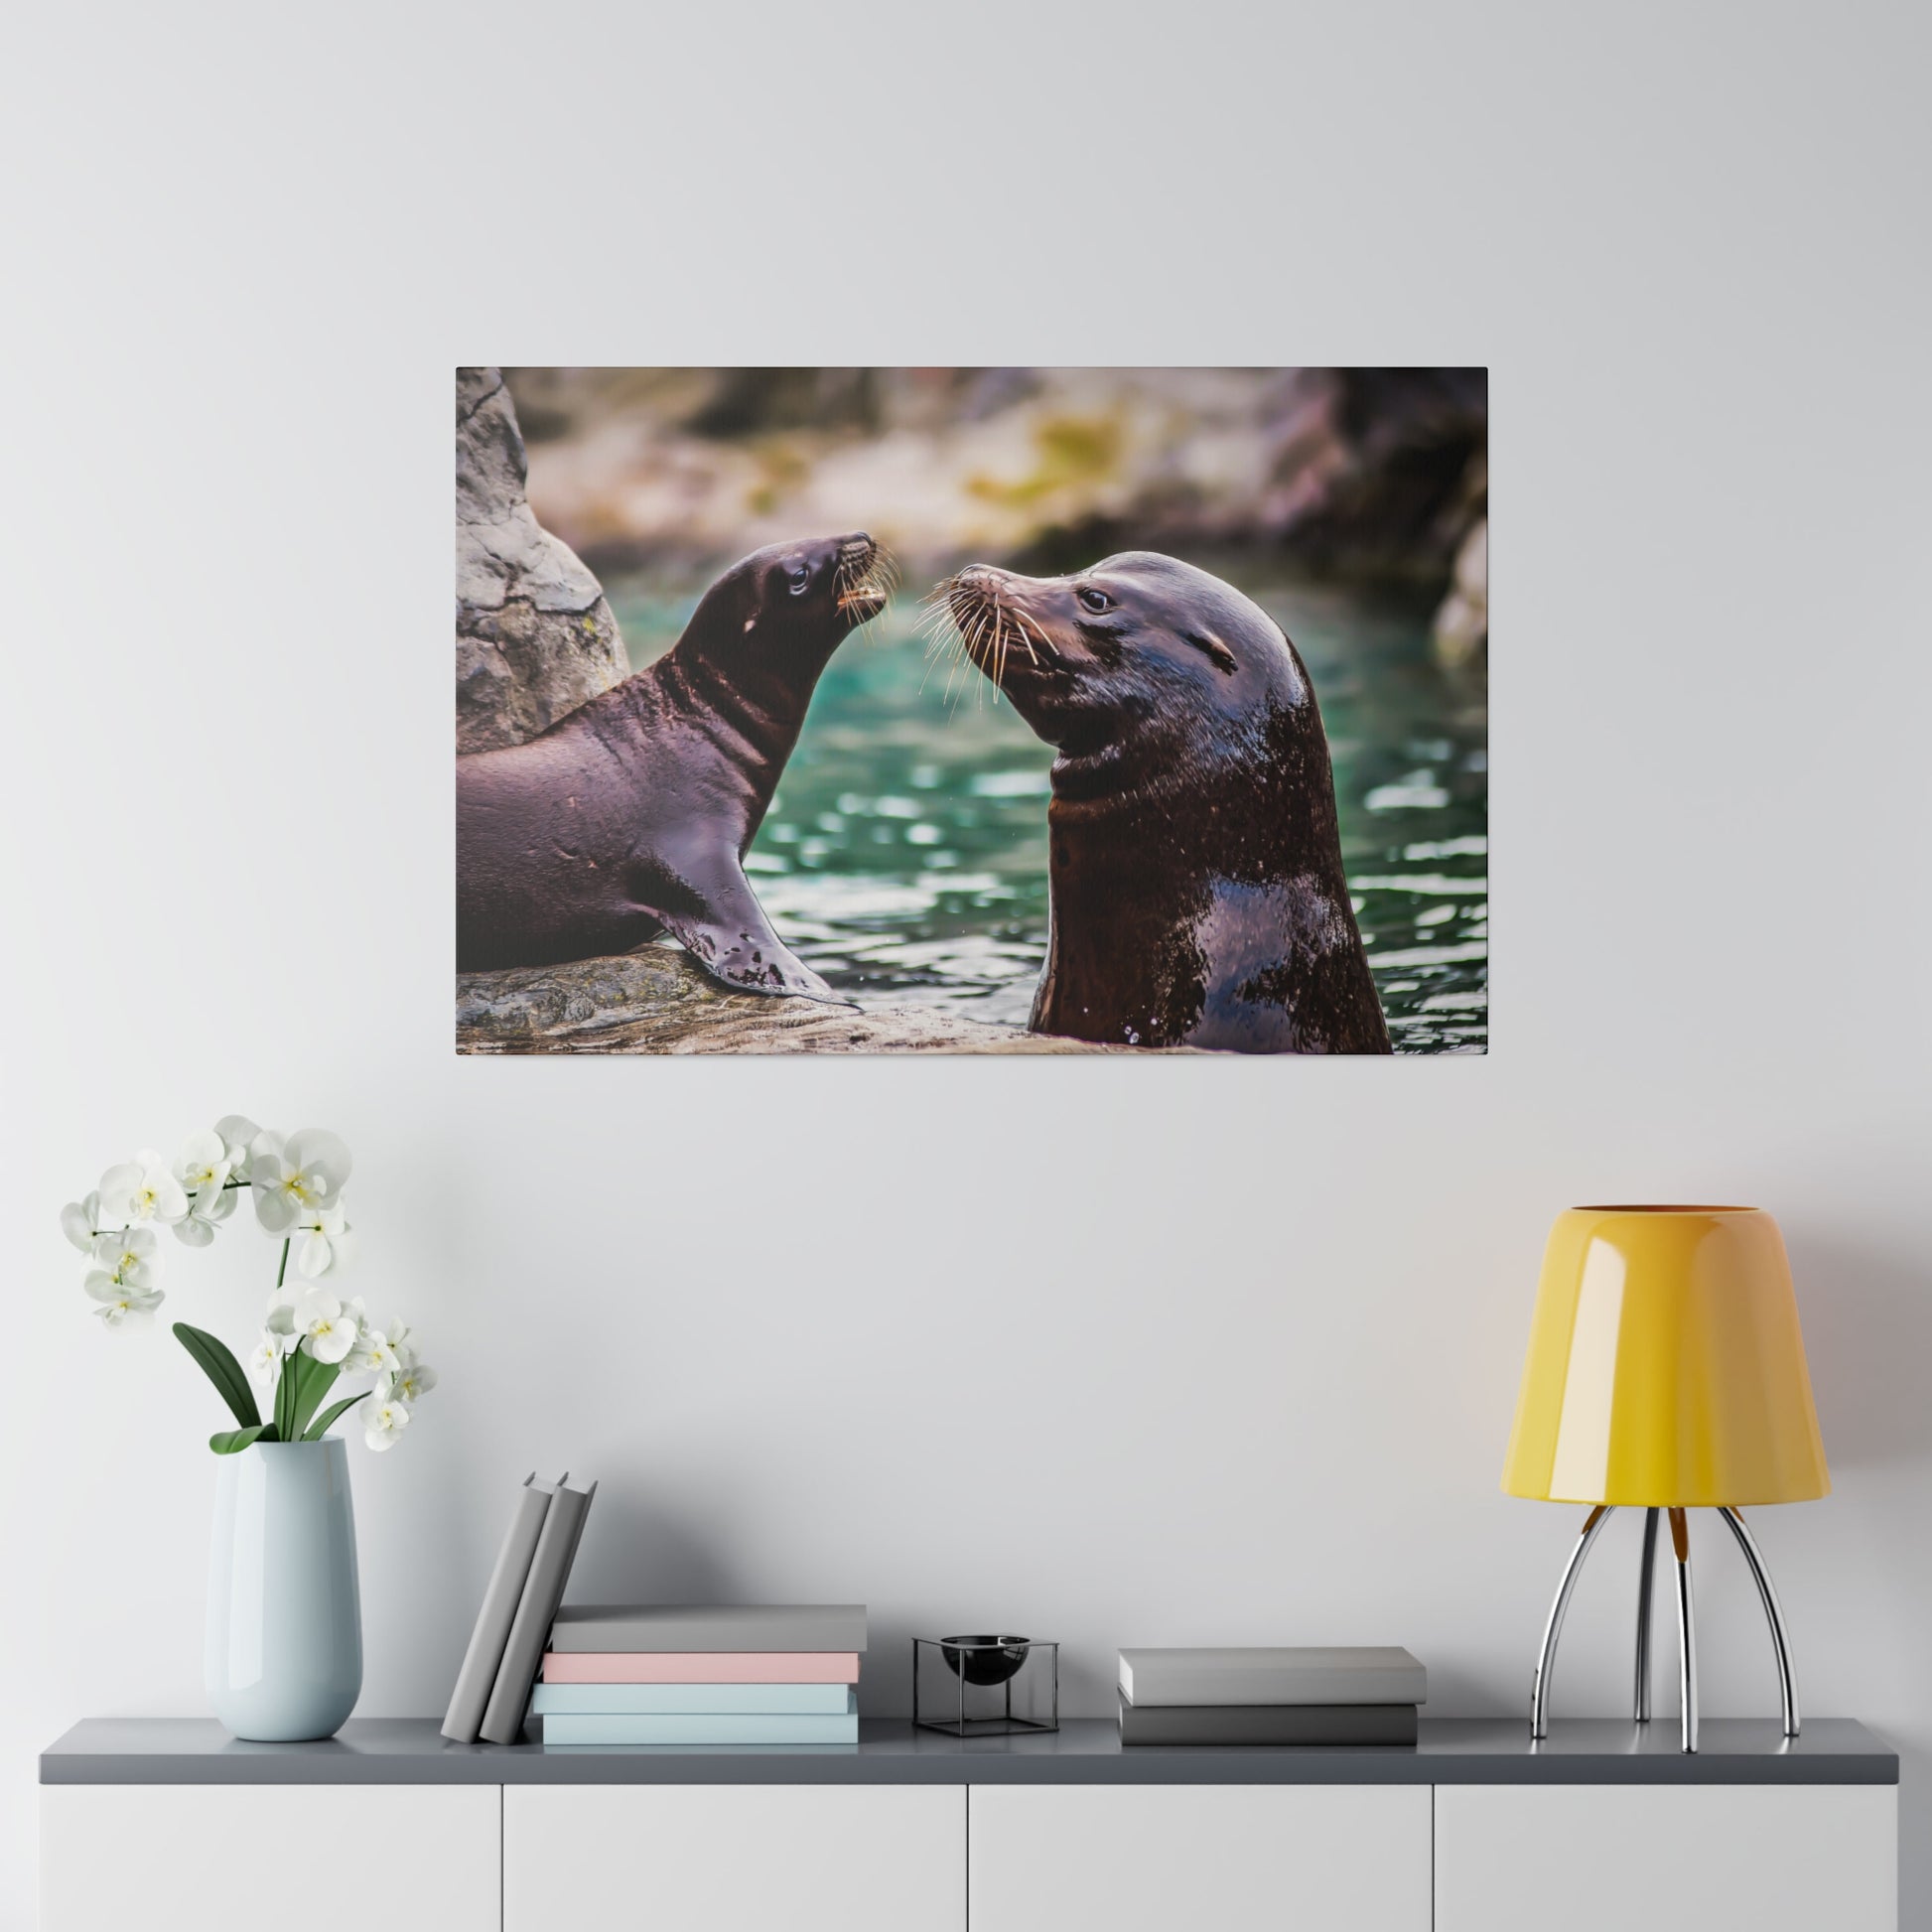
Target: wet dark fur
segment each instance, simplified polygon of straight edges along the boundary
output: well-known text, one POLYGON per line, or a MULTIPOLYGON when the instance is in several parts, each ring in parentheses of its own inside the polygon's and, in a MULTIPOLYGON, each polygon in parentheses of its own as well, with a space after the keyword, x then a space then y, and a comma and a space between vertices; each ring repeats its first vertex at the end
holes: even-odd
POLYGON ((1313 688, 1291 642, 1259 607, 1218 579, 1169 556, 1146 552, 1118 555, 1073 576, 1038 581, 976 565, 942 587, 943 605, 973 660, 1011 698, 1024 720, 1057 750, 1049 808, 1049 949, 1031 1018, 1033 1031, 1098 1041, 1264 1052, 1389 1053, 1390 1040, 1353 914, 1340 855, 1330 761, 1313 688), (1109 600, 1099 613, 1082 606, 1081 591, 1109 600))
POLYGON ((743 990, 830 997, 826 984, 778 940, 741 868, 797 739, 818 677, 842 638, 885 603, 873 580, 882 560, 869 538, 857 536, 770 547, 741 561, 709 589, 679 641, 664 656, 522 745, 458 758, 458 970, 554 963, 625 951, 668 930, 717 978, 743 990))

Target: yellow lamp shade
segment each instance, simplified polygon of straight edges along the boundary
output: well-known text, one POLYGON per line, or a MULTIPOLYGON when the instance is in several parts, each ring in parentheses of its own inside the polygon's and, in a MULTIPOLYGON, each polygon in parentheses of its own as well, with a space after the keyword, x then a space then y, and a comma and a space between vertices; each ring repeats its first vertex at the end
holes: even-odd
POLYGON ((1501 1485, 1507 1493, 1536 1499, 1650 1507, 1740 1506, 1819 1498, 1831 1489, 1787 1259, 1775 1219, 1755 1208, 1611 1206, 1570 1209, 1558 1217, 1546 1251, 1519 1399, 1501 1485))

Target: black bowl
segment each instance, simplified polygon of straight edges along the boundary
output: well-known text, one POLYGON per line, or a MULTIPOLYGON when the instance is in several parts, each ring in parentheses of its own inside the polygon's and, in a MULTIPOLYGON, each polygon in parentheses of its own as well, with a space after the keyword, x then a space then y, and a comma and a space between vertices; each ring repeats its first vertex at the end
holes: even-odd
POLYGON ((1027 1658, 1030 1639, 1008 1635, 957 1635, 940 1640, 942 1654, 949 1668, 969 1685, 987 1687, 1003 1685, 1017 1675, 1027 1658))

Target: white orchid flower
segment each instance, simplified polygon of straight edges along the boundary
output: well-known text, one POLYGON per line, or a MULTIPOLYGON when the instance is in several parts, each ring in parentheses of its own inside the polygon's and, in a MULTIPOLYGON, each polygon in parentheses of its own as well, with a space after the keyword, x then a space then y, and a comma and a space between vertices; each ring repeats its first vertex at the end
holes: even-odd
POLYGON ((364 1407, 363 1414, 366 1444, 373 1450, 381 1451, 391 1448, 410 1421, 410 1411, 404 1404, 393 1399, 373 1399, 364 1407))
POLYGON ((228 1158, 226 1144, 219 1132, 204 1131, 191 1136, 174 1166, 173 1173, 192 1200, 209 1189, 219 1193, 228 1178, 232 1165, 228 1158))
MULTIPOLYGON (((354 1347, 358 1336, 358 1323, 353 1311, 345 1311, 337 1298, 321 1290, 307 1289, 298 1292, 287 1305, 292 1333, 298 1336, 302 1351, 325 1363, 341 1364, 354 1347)), ((271 1311, 269 1332, 278 1332, 275 1311, 271 1311)))
POLYGON ((256 1347, 247 1358, 247 1368, 255 1380, 265 1386, 272 1386, 279 1377, 284 1351, 283 1338, 268 1330, 264 1330, 256 1347))
POLYGON ((286 1344, 291 1344, 298 1336, 295 1317, 298 1305, 306 1291, 278 1289, 271 1294, 264 1321, 264 1332, 276 1336, 286 1344))
POLYGON ((211 1243, 216 1227, 233 1212, 235 1191, 227 1186, 233 1166, 228 1143, 217 1129, 193 1135, 175 1165, 174 1173, 192 1201, 189 1214, 175 1224, 177 1237, 192 1247, 206 1247, 211 1243))
POLYGON ((378 1392, 412 1405, 437 1385, 438 1379, 436 1372, 425 1364, 415 1362, 390 1373, 385 1378, 386 1387, 378 1392))
POLYGON ((288 1237, 304 1214, 333 1209, 352 1166, 348 1151, 338 1137, 323 1130, 303 1129, 286 1141, 270 1131, 259 1134, 251 1144, 249 1166, 251 1186, 259 1223, 272 1235, 288 1237))
POLYGON ((398 1364, 405 1366, 413 1364, 417 1358, 417 1350, 412 1338, 412 1331, 401 1319, 391 1323, 386 1333, 386 1340, 398 1364))
POLYGON ((91 1256, 99 1221, 100 1196, 97 1190, 86 1195, 82 1201, 67 1204, 62 1211, 62 1227, 66 1238, 82 1253, 91 1256))
POLYGON ((348 1266, 353 1257, 354 1241, 344 1210, 339 1206, 322 1210, 305 1210, 294 1231, 294 1257, 298 1272, 306 1278, 313 1279, 348 1266))
POLYGON ((97 1266, 96 1272, 104 1272, 113 1285, 145 1290, 152 1287, 159 1268, 158 1238, 151 1228, 131 1227, 124 1230, 105 1231, 96 1237, 92 1247, 92 1256, 97 1266))
POLYGON ((222 1138, 225 1156, 232 1178, 248 1179, 249 1152, 252 1143, 262 1131, 251 1121, 240 1115, 230 1115, 218 1120, 213 1131, 222 1138))
POLYGON ((138 1221, 157 1221, 170 1225, 183 1219, 190 1209, 186 1191, 157 1152, 142 1149, 131 1162, 113 1167, 103 1174, 99 1190, 101 1215, 106 1227, 123 1227, 138 1221))
POLYGON ((397 1365, 396 1357, 385 1336, 367 1316, 361 1297, 353 1298, 345 1306, 357 1321, 359 1330, 357 1343, 344 1363, 345 1371, 354 1373, 373 1372, 378 1378, 378 1393, 386 1392, 383 1380, 397 1365))
POLYGON ((131 1321, 135 1325, 144 1325, 146 1319, 165 1298, 161 1290, 143 1289, 117 1283, 100 1271, 89 1273, 85 1284, 86 1292, 102 1305, 94 1311, 107 1327, 118 1328, 131 1321))
POLYGON ((233 1213, 239 1190, 224 1187, 201 1192, 194 1198, 189 1215, 175 1224, 175 1232, 179 1240, 193 1247, 206 1247, 211 1243, 217 1227, 233 1213))

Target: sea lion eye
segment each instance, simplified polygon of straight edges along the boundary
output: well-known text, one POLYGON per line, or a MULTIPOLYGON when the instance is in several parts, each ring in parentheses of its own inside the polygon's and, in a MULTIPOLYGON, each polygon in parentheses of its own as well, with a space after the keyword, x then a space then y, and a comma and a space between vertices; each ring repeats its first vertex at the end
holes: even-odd
POLYGON ((1113 607, 1113 600, 1103 592, 1090 586, 1079 588, 1076 595, 1081 606, 1090 613, 1097 615, 1113 607))
POLYGON ((807 566, 799 565, 793 567, 789 574, 789 586, 791 594, 796 595, 801 594, 809 585, 811 573, 807 566))

